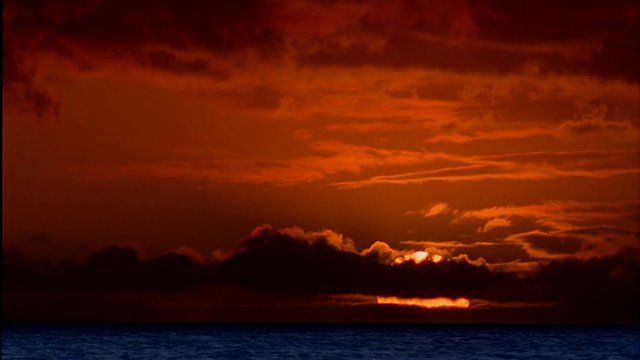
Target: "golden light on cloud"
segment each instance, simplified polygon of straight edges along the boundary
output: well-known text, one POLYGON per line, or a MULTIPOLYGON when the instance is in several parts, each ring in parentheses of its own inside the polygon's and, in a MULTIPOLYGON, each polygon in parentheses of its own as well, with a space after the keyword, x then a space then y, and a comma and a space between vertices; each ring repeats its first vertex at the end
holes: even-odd
POLYGON ((391 297, 377 296, 377 303, 380 304, 404 305, 411 306, 417 306, 425 308, 468 308, 470 303, 468 299, 464 298, 452 299, 443 297, 427 299, 419 298, 407 298, 391 297))

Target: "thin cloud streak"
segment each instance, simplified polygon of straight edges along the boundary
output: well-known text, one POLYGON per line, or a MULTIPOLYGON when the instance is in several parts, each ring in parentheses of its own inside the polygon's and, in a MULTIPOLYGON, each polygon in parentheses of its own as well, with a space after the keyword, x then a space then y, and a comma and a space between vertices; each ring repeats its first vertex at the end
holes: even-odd
POLYGON ((463 221, 471 219, 488 220, 498 218, 511 218, 518 217, 534 219, 538 224, 560 230, 571 230, 587 224, 591 226, 609 224, 616 220, 633 219, 639 212, 640 205, 639 201, 630 201, 611 203, 595 203, 571 201, 557 202, 516 206, 498 206, 477 210, 460 211, 455 221, 463 221))
MULTIPOLYGON (((492 232, 491 241, 475 239, 465 243, 453 241, 436 242, 432 241, 404 241, 405 244, 425 246, 425 249, 441 248, 446 250, 448 254, 456 253, 460 254, 471 253, 473 249, 485 254, 492 247, 514 246, 513 250, 519 247, 532 259, 555 259, 578 258, 586 259, 604 257, 627 251, 636 252, 640 247, 640 224, 638 220, 640 213, 640 203, 633 201, 609 203, 565 201, 523 205, 499 206, 475 210, 452 209, 449 204, 440 203, 450 209, 443 216, 450 220, 451 225, 460 227, 466 224, 478 224, 476 237, 492 232)), ((407 215, 422 214, 418 212, 408 212, 407 215)))
POLYGON ((93 180, 105 180, 123 177, 144 176, 190 180, 203 180, 215 183, 272 183, 276 185, 293 185, 323 180, 340 173, 357 174, 365 169, 389 166, 406 166, 430 162, 441 157, 440 155, 414 151, 381 149, 333 142, 321 142, 312 144, 312 148, 315 152, 329 154, 289 159, 225 159, 206 162, 193 162, 129 165, 108 167, 92 166, 76 166, 73 170, 82 178, 93 180))
POLYGON ((386 184, 398 185, 417 184, 434 181, 457 182, 461 181, 508 180, 545 180, 570 177, 601 178, 640 173, 632 158, 638 152, 540 152, 471 157, 439 153, 385 149, 334 142, 317 142, 311 144, 311 149, 318 153, 329 154, 287 159, 224 159, 209 161, 191 161, 168 163, 113 166, 109 167, 93 166, 74 166, 74 171, 82 178, 96 180, 135 176, 144 176, 209 181, 213 183, 272 183, 278 185, 293 185, 328 180, 340 174, 349 174, 356 176, 366 169, 377 169, 394 166, 413 167, 442 160, 464 164, 459 166, 445 167, 432 166, 433 170, 415 171, 391 175, 380 175, 361 180, 334 182, 329 185, 342 189, 356 188, 386 184))
POLYGON ((633 158, 639 152, 535 152, 528 153, 501 155, 481 157, 456 157, 457 160, 467 165, 424 171, 417 171, 391 175, 385 175, 375 176, 368 179, 333 183, 332 185, 342 189, 355 188, 385 184, 394 185, 420 184, 432 181, 456 182, 465 181, 500 180, 546 180, 571 177, 604 178, 620 175, 636 174, 640 173, 633 158), (604 163, 607 158, 616 162, 604 163))

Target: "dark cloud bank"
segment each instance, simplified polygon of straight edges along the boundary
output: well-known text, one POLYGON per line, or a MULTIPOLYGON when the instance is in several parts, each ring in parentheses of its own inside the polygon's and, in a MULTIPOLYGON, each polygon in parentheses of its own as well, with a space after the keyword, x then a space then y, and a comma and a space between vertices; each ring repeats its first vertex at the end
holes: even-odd
POLYGON ((302 11, 296 12, 278 2, 255 0, 231 1, 191 1, 187 4, 176 0, 108 1, 13 1, 5 1, 3 45, 5 55, 3 71, 7 99, 42 116, 60 111, 60 103, 37 84, 35 61, 46 54, 70 61, 84 72, 101 65, 93 59, 123 61, 175 74, 197 73, 215 80, 223 79, 229 75, 206 58, 184 59, 175 52, 203 51, 217 57, 226 58, 250 51, 263 59, 279 59, 290 57, 301 66, 336 64, 346 66, 421 67, 466 72, 516 74, 532 63, 543 73, 584 74, 601 78, 638 82, 638 5, 634 0, 526 3, 502 1, 464 1, 438 2, 406 0, 394 2, 374 1, 358 3, 359 11, 351 13, 347 2, 299 1, 302 11), (369 49, 371 37, 381 39, 383 44, 376 52, 369 49), (314 22, 324 18, 317 11, 333 14, 320 26, 314 22), (149 50, 146 46, 159 46, 166 50, 149 50), (344 34, 353 34, 345 43, 344 34))
POLYGON ((395 266, 381 262, 379 254, 372 252, 365 255, 351 250, 340 249, 320 234, 310 238, 301 238, 269 228, 262 228, 244 241, 240 250, 225 260, 201 263, 185 255, 170 253, 142 261, 134 248, 111 246, 94 252, 86 262, 37 263, 29 261, 14 249, 3 249, 3 317, 4 321, 163 320, 241 320, 386 321, 452 321, 638 323, 640 265, 637 249, 611 256, 586 260, 570 259, 543 262, 537 272, 521 274, 494 270, 462 260, 417 263, 407 262, 395 266), (380 295, 406 297, 464 297, 472 300, 472 308, 461 310, 435 310, 367 304, 320 306, 317 301, 341 294, 380 295), (492 304, 491 308, 473 307, 474 303, 492 304))

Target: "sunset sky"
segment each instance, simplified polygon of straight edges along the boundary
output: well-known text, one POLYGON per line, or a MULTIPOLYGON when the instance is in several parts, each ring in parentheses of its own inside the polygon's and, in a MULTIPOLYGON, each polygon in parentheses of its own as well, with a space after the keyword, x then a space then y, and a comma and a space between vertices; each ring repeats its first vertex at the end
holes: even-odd
POLYGON ((640 31, 637 1, 315 1, 244 1, 14 0, 3 3, 3 179, 4 319, 233 320, 531 321, 539 313, 547 321, 638 321, 640 269, 640 31), (456 310, 428 310, 414 305, 441 297, 470 307, 456 310), (413 306, 377 304, 393 298, 414 299, 413 306))

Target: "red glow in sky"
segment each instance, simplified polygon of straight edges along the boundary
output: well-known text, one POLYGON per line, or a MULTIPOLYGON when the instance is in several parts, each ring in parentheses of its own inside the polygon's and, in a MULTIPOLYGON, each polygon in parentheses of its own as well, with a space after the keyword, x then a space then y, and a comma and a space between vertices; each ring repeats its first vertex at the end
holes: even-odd
MULTIPOLYGON (((479 1, 192 1, 15 1, 5 1, 3 16, 3 241, 6 281, 30 291, 45 291, 25 268, 65 286, 91 292, 83 284, 93 282, 100 291, 133 293, 127 302, 163 304, 165 310, 180 301, 139 299, 151 289, 162 294, 188 292, 197 304, 200 292, 224 286, 212 303, 227 306, 231 297, 274 296, 328 306, 327 296, 366 296, 370 307, 376 297, 430 299, 474 299, 492 303, 560 304, 595 322, 634 318, 640 250, 640 122, 638 4, 634 1, 535 2, 479 1), (66 258, 74 261, 73 271, 61 268, 66 258), (121 285, 111 277, 131 273, 121 285), (605 313, 593 310, 613 307, 620 310, 605 313)), ((16 318, 32 314, 26 303, 16 318)), ((124 304, 122 314, 134 312, 124 304)))

